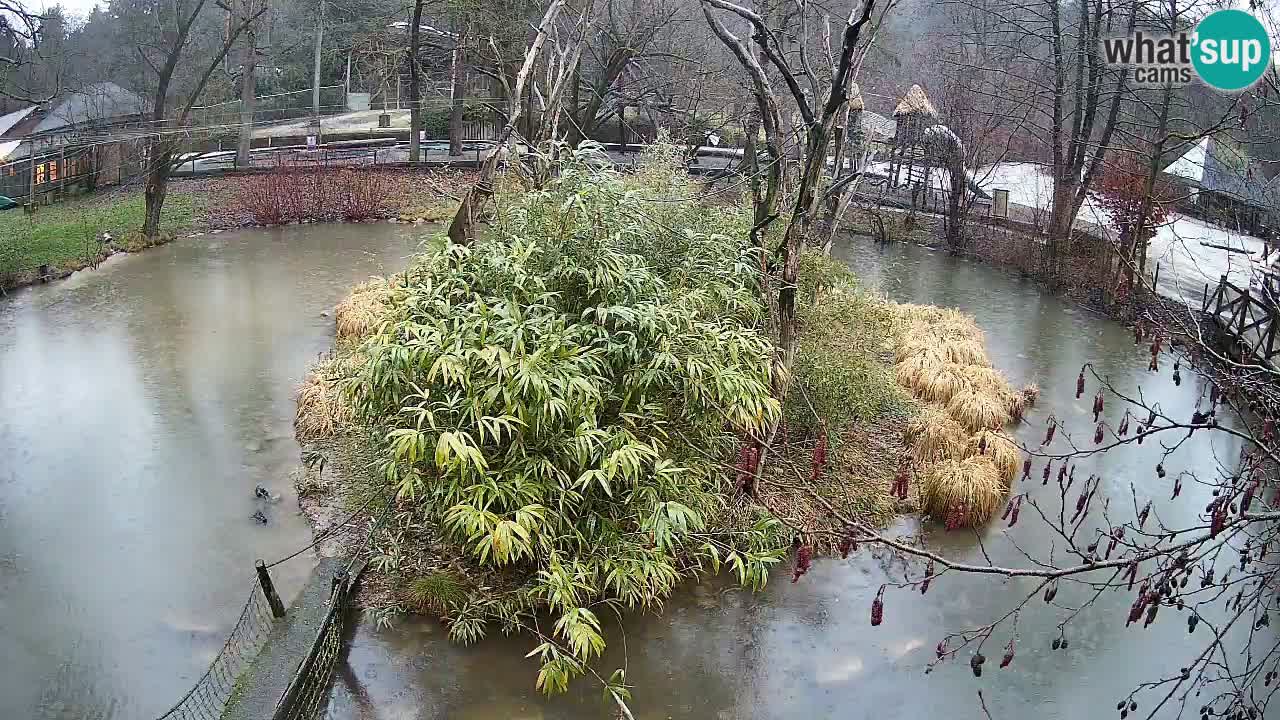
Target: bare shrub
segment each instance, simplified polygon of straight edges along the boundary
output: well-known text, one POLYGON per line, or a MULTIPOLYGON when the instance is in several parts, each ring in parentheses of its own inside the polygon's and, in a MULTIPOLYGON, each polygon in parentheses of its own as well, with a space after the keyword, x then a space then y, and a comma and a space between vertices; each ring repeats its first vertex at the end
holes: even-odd
POLYGON ((247 178, 235 201, 237 209, 259 225, 275 225, 304 221, 357 221, 386 216, 388 212, 387 192, 389 183, 383 175, 374 170, 349 168, 321 169, 281 166, 269 172, 247 178))

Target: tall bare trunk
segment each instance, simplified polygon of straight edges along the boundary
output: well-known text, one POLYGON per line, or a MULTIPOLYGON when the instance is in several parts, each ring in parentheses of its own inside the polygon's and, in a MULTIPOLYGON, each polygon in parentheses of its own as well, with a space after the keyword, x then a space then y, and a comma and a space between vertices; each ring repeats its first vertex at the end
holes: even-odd
POLYGON ((421 158, 421 152, 420 135, 422 127, 422 111, 421 104, 420 71, 418 60, 420 49, 420 34, 423 0, 415 0, 412 16, 410 32, 409 63, 410 74, 410 163, 418 163, 421 158))
POLYGON ((142 231, 145 238, 152 241, 160 238, 161 211, 167 194, 167 187, 173 155, 172 147, 168 141, 163 139, 154 138, 148 142, 150 150, 148 154, 149 166, 144 194, 145 208, 145 216, 142 231))
POLYGON ((463 154, 463 124, 467 81, 465 48, 466 36, 464 32, 459 32, 453 54, 451 72, 451 104, 449 128, 449 152, 451 156, 459 156, 463 154))
MULTIPOLYGON (((250 166, 250 154, 254 129, 253 125, 256 100, 256 66, 257 60, 256 31, 252 25, 245 30, 244 56, 242 62, 240 124, 239 141, 237 151, 237 166, 245 168, 250 166)), ((251 12, 246 9, 245 16, 249 16, 251 12)), ((247 6, 251 0, 246 0, 247 6)))

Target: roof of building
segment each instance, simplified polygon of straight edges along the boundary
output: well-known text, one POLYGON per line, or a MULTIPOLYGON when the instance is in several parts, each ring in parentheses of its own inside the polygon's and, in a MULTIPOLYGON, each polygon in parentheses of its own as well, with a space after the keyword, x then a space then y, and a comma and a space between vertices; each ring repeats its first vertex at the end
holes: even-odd
POLYGON ((922 87, 917 84, 913 84, 893 112, 895 117, 920 113, 934 117, 938 114, 936 109, 929 100, 922 87))
POLYGON ((0 136, 2 136, 14 126, 25 118, 37 109, 38 105, 31 105, 22 109, 0 116, 0 136))
POLYGON ((145 103, 139 95, 111 82, 99 82, 62 96, 52 106, 32 131, 34 133, 50 132, 67 126, 142 114, 145 110, 145 103))
POLYGON ((862 131, 872 140, 886 141, 893 138, 896 132, 896 122, 877 113, 864 110, 861 114, 861 123, 862 131))
POLYGON ((1167 174, 1184 178, 1203 190, 1224 194, 1238 201, 1265 207, 1275 203, 1274 189, 1270 187, 1270 177, 1262 165, 1227 143, 1217 141, 1206 136, 1163 170, 1167 174))

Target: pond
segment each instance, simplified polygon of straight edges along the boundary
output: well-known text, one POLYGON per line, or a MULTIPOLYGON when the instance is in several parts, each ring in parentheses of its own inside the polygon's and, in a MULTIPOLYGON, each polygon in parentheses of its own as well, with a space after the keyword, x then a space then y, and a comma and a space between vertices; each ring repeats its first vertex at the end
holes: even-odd
MULTIPOLYGON (((790 563, 776 572, 764 592, 751 594, 716 578, 682 589, 657 612, 634 613, 609 623, 607 654, 596 666, 604 676, 623 666, 635 696, 629 704, 637 719, 778 718, 982 718, 977 690, 982 689, 994 718, 1036 717, 1044 720, 1104 716, 1138 683, 1176 672, 1206 636, 1187 636, 1184 618, 1169 612, 1150 629, 1124 626, 1132 597, 1109 593, 1065 628, 1068 650, 1050 650, 1063 614, 1036 600, 1018 619, 1015 663, 1003 671, 996 668, 1008 637, 1003 630, 984 652, 990 659, 982 679, 974 679, 965 654, 925 674, 936 646, 947 632, 978 627, 999 618, 1037 583, 986 576, 948 576, 935 581, 927 596, 912 590, 889 590, 883 626, 869 626, 870 603, 883 582, 921 576, 923 567, 864 550, 846 560, 821 558, 798 584, 789 583, 790 563)), ((1040 292, 1038 286, 987 267, 907 244, 880 249, 863 239, 851 239, 834 250, 868 286, 900 301, 956 307, 974 315, 985 332, 992 361, 1016 384, 1039 382, 1043 395, 1016 435, 1034 447, 1043 437, 1045 419, 1052 412, 1085 442, 1092 433, 1092 394, 1074 399, 1076 375, 1087 361, 1126 391, 1139 387, 1174 417, 1191 417, 1200 388, 1191 372, 1177 388, 1168 373, 1146 373, 1146 348, 1135 348, 1130 330, 1040 292)), ((469 648, 449 643, 444 628, 432 619, 412 618, 380 631, 367 619, 360 624, 334 686, 329 717, 339 719, 444 717, 486 719, 612 717, 614 710, 591 677, 578 680, 566 697, 544 698, 534 689, 537 661, 523 657, 536 643, 529 638, 493 636, 469 648)), ((901 532, 923 532, 928 546, 969 562, 1026 565, 1013 543, 1030 552, 1046 554, 1055 537, 1027 511, 1009 536, 999 521, 979 533, 946 533, 932 525, 902 521, 901 532)), ((1077 485, 1093 471, 1103 476, 1100 492, 1112 499, 1111 516, 1134 517, 1129 485, 1167 499, 1174 478, 1156 479, 1157 445, 1148 444, 1079 464, 1077 485)), ((1217 457, 1234 458, 1239 448, 1201 432, 1178 454, 1178 468, 1207 470, 1217 457)), ((1176 506, 1156 505, 1166 523, 1190 520, 1209 491, 1189 486, 1176 506)), ((1053 484, 1041 491, 1038 465, 1027 490, 1056 510, 1059 499, 1053 484)), ((1067 606, 1088 597, 1080 588, 1064 586, 1056 601, 1067 606)))
MULTIPOLYGON (((376 224, 251 230, 186 239, 0 301, 0 662, 0 718, 146 718, 156 716, 185 692, 220 646, 248 590, 254 559, 279 557, 311 541, 288 479, 299 458, 292 430, 293 390, 311 359, 331 345, 332 319, 324 315, 351 285, 372 274, 400 268, 428 230, 376 224), (252 493, 259 483, 282 496, 278 503, 260 503, 252 493), (257 508, 271 516, 265 527, 249 519, 257 508)), ((1136 683, 1176 671, 1196 640, 1171 613, 1147 630, 1123 627, 1130 597, 1108 595, 1066 628, 1069 650, 1049 651, 1062 613, 1033 602, 1018 622, 1018 657, 1008 670, 995 669, 1007 635, 985 651, 992 660, 979 681, 962 658, 924 673, 943 634, 988 623, 1015 604, 1034 584, 989 577, 944 577, 928 593, 890 589, 882 627, 868 625, 870 601, 882 583, 920 576, 921 567, 865 550, 847 560, 823 559, 796 585, 782 567, 762 593, 750 594, 715 578, 683 588, 658 611, 611 619, 603 674, 625 665, 636 718, 983 717, 976 693, 981 688, 994 717, 1078 718, 1108 712, 1136 683)), ((1172 415, 1190 417, 1200 388, 1189 371, 1181 386, 1145 371, 1145 354, 1126 329, 1041 293, 1034 283, 913 246, 878 247, 853 239, 835 250, 868 285, 898 300, 958 307, 978 317, 995 364, 1017 384, 1037 381, 1045 392, 1017 435, 1034 446, 1051 412, 1082 437, 1091 434, 1090 399, 1074 400, 1075 375, 1087 361, 1125 390, 1139 387, 1172 415)), ((495 636, 468 648, 449 643, 439 622, 419 617, 384 630, 361 621, 335 681, 329 711, 331 718, 600 718, 613 714, 592 678, 578 680, 567 696, 545 699, 534 688, 533 640, 495 636)), ((1054 537, 1026 514, 1010 535, 999 522, 977 534, 902 522, 901 532, 921 532, 931 547, 973 562, 1025 563, 1014 546, 1044 554, 1054 537)), ((1131 489, 1167 498, 1173 479, 1154 475, 1157 447, 1150 445, 1080 464, 1078 476, 1099 472, 1114 515, 1132 514, 1131 489)), ((1179 467, 1204 469, 1239 449, 1202 432, 1178 456, 1179 467)), ((1167 523, 1189 519, 1207 491, 1190 484, 1177 506, 1157 505, 1167 523)), ((276 573, 287 599, 313 563, 307 553, 276 573)), ((1078 602, 1082 591, 1066 586, 1058 602, 1078 602)), ((1028 489, 1044 502, 1037 469, 1028 489)))
MULTIPOLYGON (((402 268, 425 229, 381 223, 356 225, 305 225, 191 237, 140 254, 113 258, 100 269, 0 298, 0 667, 0 718, 145 718, 157 716, 186 692, 222 644, 248 594, 255 558, 274 559, 311 542, 309 523, 298 514, 289 474, 300 457, 292 426, 295 388, 311 359, 331 345, 333 318, 324 316, 352 285, 373 274, 402 268), (253 496, 259 483, 282 498, 264 504, 253 496), (265 527, 250 518, 260 508, 270 517, 265 527)), ((275 573, 286 597, 294 592, 315 562, 308 552, 275 573)))

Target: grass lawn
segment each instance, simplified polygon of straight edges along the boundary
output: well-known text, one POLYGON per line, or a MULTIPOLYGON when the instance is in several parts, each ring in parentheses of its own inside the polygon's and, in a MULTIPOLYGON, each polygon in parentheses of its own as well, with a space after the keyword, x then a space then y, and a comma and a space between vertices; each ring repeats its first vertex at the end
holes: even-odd
MULTIPOLYGON (((47 264, 58 270, 71 270, 90 265, 98 249, 96 237, 104 232, 110 232, 118 244, 128 249, 137 249, 145 245, 139 234, 144 214, 144 200, 141 189, 125 193, 112 192, 65 200, 51 206, 42 207, 31 216, 18 209, 0 212, 0 288, 12 284, 14 280, 47 264)), ((181 232, 191 227, 196 210, 194 197, 170 192, 163 209, 162 228, 166 235, 181 232)))

